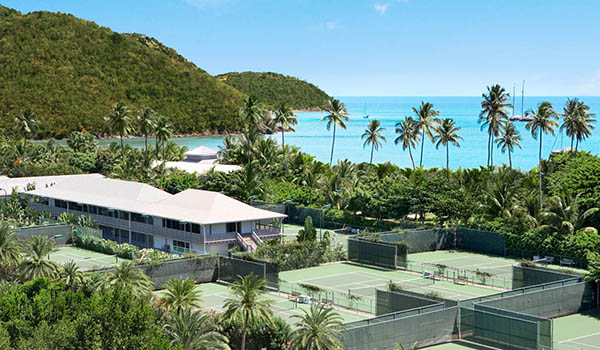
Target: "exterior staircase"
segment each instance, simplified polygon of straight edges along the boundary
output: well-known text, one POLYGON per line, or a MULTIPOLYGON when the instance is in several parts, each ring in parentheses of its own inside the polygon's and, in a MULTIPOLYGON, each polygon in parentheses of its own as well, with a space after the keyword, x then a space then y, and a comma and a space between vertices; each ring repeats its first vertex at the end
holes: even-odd
POLYGON ((255 252, 257 248, 257 245, 254 240, 251 236, 247 237, 243 237, 244 242, 245 241, 247 248, 248 251, 251 252, 255 252))

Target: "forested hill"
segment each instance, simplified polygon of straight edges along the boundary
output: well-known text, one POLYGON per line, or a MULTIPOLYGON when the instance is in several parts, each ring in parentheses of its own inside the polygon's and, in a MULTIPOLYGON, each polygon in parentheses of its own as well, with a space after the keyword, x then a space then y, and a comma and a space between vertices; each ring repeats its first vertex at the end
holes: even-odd
POLYGON ((265 73, 249 72, 233 72, 215 76, 217 78, 234 87, 245 94, 254 96, 260 101, 268 106, 275 107, 283 102, 294 109, 300 110, 305 109, 314 109, 322 107, 328 96, 325 92, 313 84, 304 81, 294 77, 269 72, 265 73))
POLYGON ((134 110, 147 106, 170 118, 176 133, 192 133, 210 131, 234 131, 239 127, 238 111, 244 95, 230 86, 219 81, 155 39, 139 34, 120 34, 91 22, 64 13, 35 12, 23 15, 17 11, 0 6, 0 128, 11 128, 13 117, 27 108, 31 108, 40 119, 37 137, 64 136, 71 130, 87 130, 96 134, 108 131, 104 118, 116 101, 123 101, 134 110))

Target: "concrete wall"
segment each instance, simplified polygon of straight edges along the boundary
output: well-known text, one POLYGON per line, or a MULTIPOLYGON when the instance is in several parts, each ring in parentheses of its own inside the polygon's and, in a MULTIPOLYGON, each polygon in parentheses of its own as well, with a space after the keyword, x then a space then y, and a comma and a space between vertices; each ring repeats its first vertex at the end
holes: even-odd
MULTIPOLYGON (((223 255, 224 256, 228 256, 229 254, 229 243, 216 243, 218 244, 211 243, 213 244, 208 244, 206 245, 207 253, 223 255)), ((198 249, 202 250, 204 248, 202 247, 198 249)))
POLYGON ((242 232, 240 233, 248 234, 252 232, 255 228, 255 221, 244 221, 246 222, 242 222, 242 232))

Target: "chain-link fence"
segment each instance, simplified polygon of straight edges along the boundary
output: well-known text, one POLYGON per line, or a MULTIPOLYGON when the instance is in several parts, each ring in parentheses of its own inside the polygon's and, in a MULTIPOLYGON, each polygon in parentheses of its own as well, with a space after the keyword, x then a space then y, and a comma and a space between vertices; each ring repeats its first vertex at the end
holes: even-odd
POLYGON ((397 265, 397 246, 393 244, 378 242, 366 241, 368 240, 352 238, 348 240, 348 260, 354 262, 391 269, 396 269, 397 265))

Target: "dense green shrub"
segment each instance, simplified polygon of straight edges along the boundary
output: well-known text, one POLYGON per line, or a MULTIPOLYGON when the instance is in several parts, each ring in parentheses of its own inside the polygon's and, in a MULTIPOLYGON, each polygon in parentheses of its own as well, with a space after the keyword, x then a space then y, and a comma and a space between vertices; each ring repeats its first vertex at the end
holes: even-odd
MULTIPOLYGON (((271 325, 265 322, 259 322, 253 321, 248 324, 248 330, 246 344, 246 349, 251 350, 279 350, 286 349, 287 345, 291 338, 292 327, 279 317, 275 316, 271 325)), ((239 349, 238 344, 241 344, 241 332, 243 326, 241 321, 228 321, 223 324, 224 333, 230 340, 230 345, 233 350, 239 349)))
POLYGON ((333 246, 315 241, 285 241, 281 243, 277 240, 272 240, 267 244, 259 246, 256 252, 251 255, 258 259, 278 264, 280 271, 284 271, 316 266, 323 263, 338 261, 346 259, 346 254, 341 245, 333 246))

